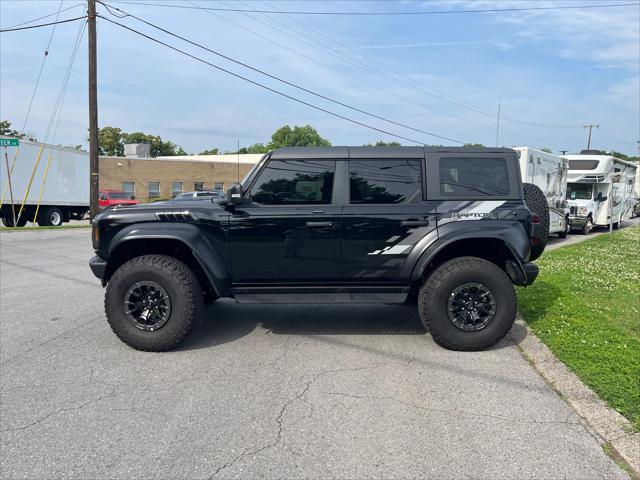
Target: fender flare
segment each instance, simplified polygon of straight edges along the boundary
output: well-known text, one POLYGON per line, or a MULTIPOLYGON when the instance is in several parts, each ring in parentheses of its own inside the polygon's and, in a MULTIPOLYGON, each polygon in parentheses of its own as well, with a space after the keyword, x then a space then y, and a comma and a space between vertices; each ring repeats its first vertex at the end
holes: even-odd
POLYGON ((512 222, 484 220, 474 221, 473 228, 469 228, 472 221, 466 221, 452 222, 438 227, 438 238, 423 249, 412 271, 411 281, 417 281, 422 277, 429 263, 442 251, 459 240, 486 239, 496 240, 504 244, 511 257, 514 265, 507 264, 506 271, 515 283, 519 284, 526 276, 524 264, 529 252, 530 246, 529 239, 522 225, 518 222, 512 222))
POLYGON ((130 241, 146 239, 150 240, 161 239, 178 241, 190 249, 194 257, 219 297, 224 297, 230 295, 230 275, 222 259, 214 247, 196 225, 187 223, 141 223, 131 225, 120 230, 111 240, 108 253, 110 258, 115 250, 130 241))

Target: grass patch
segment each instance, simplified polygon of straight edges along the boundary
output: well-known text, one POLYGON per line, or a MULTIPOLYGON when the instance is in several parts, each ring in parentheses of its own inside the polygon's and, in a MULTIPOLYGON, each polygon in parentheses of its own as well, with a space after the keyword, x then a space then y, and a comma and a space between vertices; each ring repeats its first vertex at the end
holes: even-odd
POLYGON ((640 226, 615 232, 613 236, 603 235, 582 243, 547 252, 539 259, 540 275, 532 286, 518 289, 519 311, 536 334, 554 353, 564 363, 612 407, 630 420, 636 431, 640 430, 640 226))
POLYGON ((8 227, 0 226, 0 232, 26 231, 43 230, 49 230, 72 229, 85 228, 89 228, 92 226, 89 224, 67 224, 60 226, 35 226, 13 227, 8 227))

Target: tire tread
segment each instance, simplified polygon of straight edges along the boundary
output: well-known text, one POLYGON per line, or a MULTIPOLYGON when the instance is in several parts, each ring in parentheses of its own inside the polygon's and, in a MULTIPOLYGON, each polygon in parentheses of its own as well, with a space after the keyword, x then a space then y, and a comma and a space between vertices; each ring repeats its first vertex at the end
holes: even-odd
POLYGON ((160 352, 172 349, 184 340, 192 330, 201 313, 203 301, 201 288, 198 279, 189 267, 181 261, 166 255, 155 254, 136 257, 120 266, 112 276, 106 290, 104 303, 106 317, 111 328, 118 338, 126 344, 138 350, 153 352, 160 352), (185 302, 186 310, 182 327, 169 341, 155 346, 145 345, 131 340, 122 335, 115 326, 108 307, 115 290, 109 286, 116 283, 124 276, 140 268, 157 268, 175 280, 176 284, 181 291, 181 297, 185 302))

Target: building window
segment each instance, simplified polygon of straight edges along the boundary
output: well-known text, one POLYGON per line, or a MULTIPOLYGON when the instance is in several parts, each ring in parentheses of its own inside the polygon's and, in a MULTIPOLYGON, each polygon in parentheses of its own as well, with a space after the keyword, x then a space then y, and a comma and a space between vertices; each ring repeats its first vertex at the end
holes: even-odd
POLYGON ((149 182, 148 186, 149 198, 149 199, 153 199, 161 197, 160 196, 160 182, 149 182))
POLYGON ((183 192, 183 182, 172 182, 172 197, 174 197, 183 192))
POLYGON ((122 182, 122 191, 128 193, 133 197, 135 193, 135 182, 122 182))
POLYGON ((204 182, 194 182, 194 191, 203 191, 204 189, 204 182))
POLYGON ((223 182, 215 182, 214 185, 214 190, 219 191, 223 190, 224 184, 223 182))
POLYGON ((350 203, 355 204, 411 204, 422 200, 421 165, 422 161, 417 159, 385 159, 357 160, 353 159, 349 161, 350 177, 350 203))

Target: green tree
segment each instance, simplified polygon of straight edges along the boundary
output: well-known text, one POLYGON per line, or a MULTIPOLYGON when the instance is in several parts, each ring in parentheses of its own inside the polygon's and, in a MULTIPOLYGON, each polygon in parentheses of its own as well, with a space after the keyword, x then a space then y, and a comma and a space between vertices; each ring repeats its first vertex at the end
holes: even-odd
POLYGON ((539 149, 543 152, 544 152, 552 154, 553 153, 552 149, 546 147, 544 148, 539 149))
POLYGON ((218 155, 219 153, 219 149, 217 148, 211 148, 213 149, 205 150, 199 153, 199 155, 218 155))
POLYGON ((604 154, 610 155, 620 159, 635 162, 640 162, 640 157, 638 156, 630 156, 621 152, 613 151, 603 151, 604 154))
POLYGON ((362 145, 368 147, 398 147, 402 146, 400 142, 393 141, 389 142, 382 141, 378 141, 374 144, 370 143, 362 145))
POLYGON ((486 147, 482 144, 478 143, 465 143, 464 146, 467 147, 486 147))
POLYGON ((100 155, 115 156, 124 156, 124 137, 126 134, 119 128, 107 126, 106 127, 100 128, 98 132, 98 151, 100 155))
POLYGON ((38 141, 33 134, 25 133, 21 133, 16 130, 12 129, 11 128, 12 123, 6 120, 0 120, 0 135, 16 138, 23 139, 27 139, 31 141, 38 141))
POLYGON ((289 125, 285 125, 274 132, 267 146, 268 150, 284 147, 301 146, 331 146, 330 141, 320 136, 316 129, 310 125, 289 127, 289 125))

